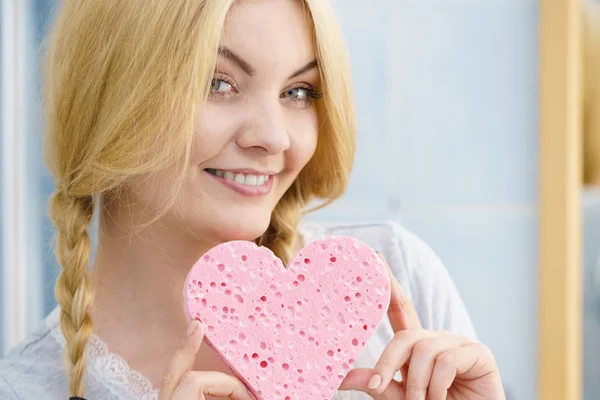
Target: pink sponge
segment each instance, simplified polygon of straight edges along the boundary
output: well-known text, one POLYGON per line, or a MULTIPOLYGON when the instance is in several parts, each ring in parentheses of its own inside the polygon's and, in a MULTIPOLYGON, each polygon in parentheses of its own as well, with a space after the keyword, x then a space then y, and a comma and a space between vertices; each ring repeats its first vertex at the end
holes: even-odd
POLYGON ((390 297, 390 285, 387 273, 381 260, 372 249, 355 239, 346 237, 331 237, 313 242, 296 255, 287 269, 269 249, 256 246, 253 242, 237 241, 221 244, 207 252, 194 266, 187 277, 184 288, 185 310, 188 319, 196 318, 202 321, 206 329, 205 339, 258 398, 265 400, 278 400, 331 399, 344 378, 386 313, 390 297))

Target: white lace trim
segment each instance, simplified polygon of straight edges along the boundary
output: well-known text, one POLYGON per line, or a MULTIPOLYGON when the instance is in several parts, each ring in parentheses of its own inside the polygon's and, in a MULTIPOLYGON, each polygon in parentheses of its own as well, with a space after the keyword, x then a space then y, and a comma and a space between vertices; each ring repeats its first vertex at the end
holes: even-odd
MULTIPOLYGON (((109 352, 107 344, 94 333, 87 345, 87 372, 97 380, 115 396, 120 400, 158 400, 159 390, 153 388, 150 380, 139 372, 130 369, 128 363, 119 355, 109 352)), ((48 316, 47 320, 52 335, 64 349, 66 341, 60 328, 59 321, 60 310, 58 307, 48 316)), ((338 391, 331 400, 354 400, 371 399, 366 394, 358 392, 348 392, 338 391)), ((368 350, 359 357, 356 367, 366 366, 374 363, 368 350)))
MULTIPOLYGON (((120 400, 128 400, 132 398, 142 400, 157 400, 159 391, 153 387, 149 379, 137 371, 130 369, 128 363, 121 357, 116 354, 108 352, 108 345, 95 334, 93 334, 86 348, 87 354, 87 372, 96 379, 120 400)), ((59 325, 58 320, 60 311, 57 307, 48 318, 52 336, 64 347, 66 342, 59 325)))

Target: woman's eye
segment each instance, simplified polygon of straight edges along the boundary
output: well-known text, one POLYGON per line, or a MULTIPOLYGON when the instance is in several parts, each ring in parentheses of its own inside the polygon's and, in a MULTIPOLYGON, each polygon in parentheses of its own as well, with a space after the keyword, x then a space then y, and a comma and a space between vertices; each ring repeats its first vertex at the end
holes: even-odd
POLYGON ((282 97, 288 97, 294 99, 300 99, 300 100, 308 98, 310 94, 308 89, 302 88, 293 88, 295 89, 290 89, 284 92, 282 97))
POLYGON ((233 86, 227 82, 223 80, 219 79, 213 79, 211 83, 211 91, 216 92, 228 92, 232 90, 233 86))

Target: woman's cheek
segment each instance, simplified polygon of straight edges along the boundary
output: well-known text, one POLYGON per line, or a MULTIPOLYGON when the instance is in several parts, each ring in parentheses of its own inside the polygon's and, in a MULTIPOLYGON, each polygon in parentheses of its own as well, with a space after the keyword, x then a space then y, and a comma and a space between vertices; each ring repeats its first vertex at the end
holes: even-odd
POLYGON ((198 164, 217 156, 230 142, 235 140, 235 133, 238 131, 240 123, 236 113, 232 113, 230 109, 225 105, 214 104, 209 102, 202 109, 196 119, 195 129, 192 147, 192 152, 191 163, 198 164))
POLYGON ((292 125, 291 138, 291 145, 292 149, 295 149, 293 159, 295 165, 294 166, 300 169, 304 167, 312 157, 316 149, 318 138, 318 118, 315 110, 315 113, 309 112, 292 125))

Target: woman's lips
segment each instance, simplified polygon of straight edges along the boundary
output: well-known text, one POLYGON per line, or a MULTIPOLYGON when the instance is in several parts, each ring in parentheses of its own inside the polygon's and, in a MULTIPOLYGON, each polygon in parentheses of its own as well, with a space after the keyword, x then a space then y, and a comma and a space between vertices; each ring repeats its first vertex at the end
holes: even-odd
POLYGON ((251 196, 255 197, 267 195, 271 191, 273 184, 274 176, 268 174, 246 173, 223 170, 211 169, 209 168, 204 170, 214 179, 221 183, 225 186, 237 192, 246 196, 251 196))

